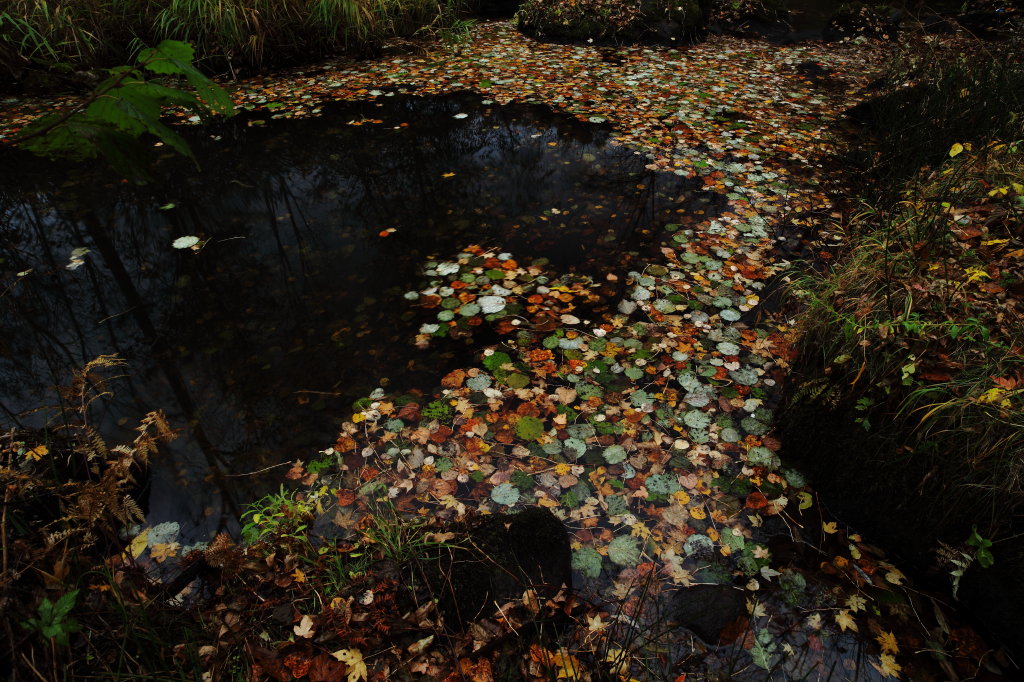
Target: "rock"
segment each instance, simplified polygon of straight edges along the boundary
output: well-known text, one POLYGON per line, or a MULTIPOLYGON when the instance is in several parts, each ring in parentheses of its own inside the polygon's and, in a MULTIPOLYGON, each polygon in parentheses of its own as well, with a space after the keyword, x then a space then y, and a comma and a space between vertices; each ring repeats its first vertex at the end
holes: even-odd
POLYGON ((481 516, 467 523, 453 525, 450 530, 457 536, 433 558, 420 563, 427 581, 426 587, 438 601, 438 608, 449 630, 460 631, 471 622, 494 611, 496 604, 521 600, 526 589, 534 589, 541 601, 556 595, 563 585, 571 585, 570 548, 568 534, 562 522, 545 508, 532 507, 516 513, 481 516))
POLYGON ((719 644, 719 636, 724 629, 746 613, 746 605, 742 590, 729 585, 696 585, 678 591, 674 597, 672 617, 676 622, 690 630, 709 645, 719 644))
POLYGON ((513 16, 517 10, 520 4, 520 0, 473 0, 469 5, 469 9, 479 16, 486 18, 509 18, 513 16))
POLYGON ((702 37, 706 31, 710 0, 641 0, 637 2, 608 2, 604 0, 525 0, 517 15, 519 29, 532 37, 575 42, 594 42, 600 44, 612 44, 652 42, 664 44, 682 44, 702 37))

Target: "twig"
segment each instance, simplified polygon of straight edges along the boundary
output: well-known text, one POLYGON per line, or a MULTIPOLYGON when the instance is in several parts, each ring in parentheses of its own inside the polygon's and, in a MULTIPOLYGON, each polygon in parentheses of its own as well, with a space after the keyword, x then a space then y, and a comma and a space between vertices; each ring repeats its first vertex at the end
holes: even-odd
POLYGON ((259 470, 256 470, 251 472, 235 474, 222 474, 222 477, 226 478, 231 477, 239 477, 255 475, 261 473, 268 471, 272 469, 291 465, 293 462, 284 462, 278 464, 272 465, 259 470))

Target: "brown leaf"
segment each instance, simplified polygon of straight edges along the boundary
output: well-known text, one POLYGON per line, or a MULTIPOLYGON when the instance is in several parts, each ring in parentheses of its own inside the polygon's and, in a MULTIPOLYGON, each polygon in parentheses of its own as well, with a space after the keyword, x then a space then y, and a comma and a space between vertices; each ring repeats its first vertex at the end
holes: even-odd
POLYGON ((346 668, 345 664, 338 661, 326 654, 321 654, 312 660, 307 673, 310 682, 334 682, 337 680, 341 680, 346 668))
POLYGON ((457 388, 461 387, 466 377, 466 372, 461 369, 456 369, 451 372, 442 378, 441 385, 446 388, 457 388))
POLYGON ((413 422, 418 421, 420 416, 420 404, 412 402, 401 407, 397 414, 397 418, 413 422))
POLYGON ((266 675, 280 682, 289 682, 294 679, 291 671, 287 670, 281 661, 276 651, 248 643, 246 645, 249 654, 254 663, 255 667, 259 668, 263 675, 266 675))

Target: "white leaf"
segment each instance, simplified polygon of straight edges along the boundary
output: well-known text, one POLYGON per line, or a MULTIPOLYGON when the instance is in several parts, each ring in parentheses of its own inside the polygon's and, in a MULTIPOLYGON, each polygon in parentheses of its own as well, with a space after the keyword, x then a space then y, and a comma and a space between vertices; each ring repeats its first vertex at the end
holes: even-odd
POLYGON ((190 235, 177 238, 172 243, 172 247, 176 249, 186 249, 191 248, 199 243, 201 241, 198 237, 190 235))

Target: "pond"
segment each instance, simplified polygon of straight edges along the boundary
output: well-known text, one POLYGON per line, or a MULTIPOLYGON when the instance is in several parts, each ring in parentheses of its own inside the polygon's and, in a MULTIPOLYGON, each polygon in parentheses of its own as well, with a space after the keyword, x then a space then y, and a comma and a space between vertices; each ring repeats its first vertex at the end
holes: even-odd
POLYGON ((106 170, 14 156, 0 164, 0 378, 0 414, 7 425, 36 425, 56 414, 32 409, 55 402, 51 386, 67 382, 71 371, 98 355, 116 353, 129 363, 112 396, 93 408, 93 422, 112 443, 131 439, 136 421, 151 409, 163 409, 184 437, 169 445, 154 464, 149 522, 178 521, 184 538, 202 539, 234 522, 240 507, 280 482, 282 470, 247 474, 309 456, 333 442, 339 422, 351 414, 351 403, 380 385, 396 391, 429 390, 448 367, 464 364, 474 351, 466 342, 448 339, 422 350, 410 344, 423 320, 402 296, 420 282, 423 264, 431 255, 451 256, 469 244, 502 247, 523 261, 546 258, 554 270, 600 275, 599 286, 612 263, 620 270, 650 254, 647 236, 682 210, 714 212, 716 193, 696 191, 693 180, 645 169, 645 157, 610 143, 609 130, 534 106, 500 106, 469 93, 429 98, 383 91, 369 101, 327 106, 319 117, 301 120, 240 118, 189 135, 201 168, 167 154, 154 165, 155 182, 138 188, 118 181, 106 170), (174 249, 171 242, 186 235, 202 240, 194 249, 174 249), (89 252, 72 259, 75 248, 89 252))

